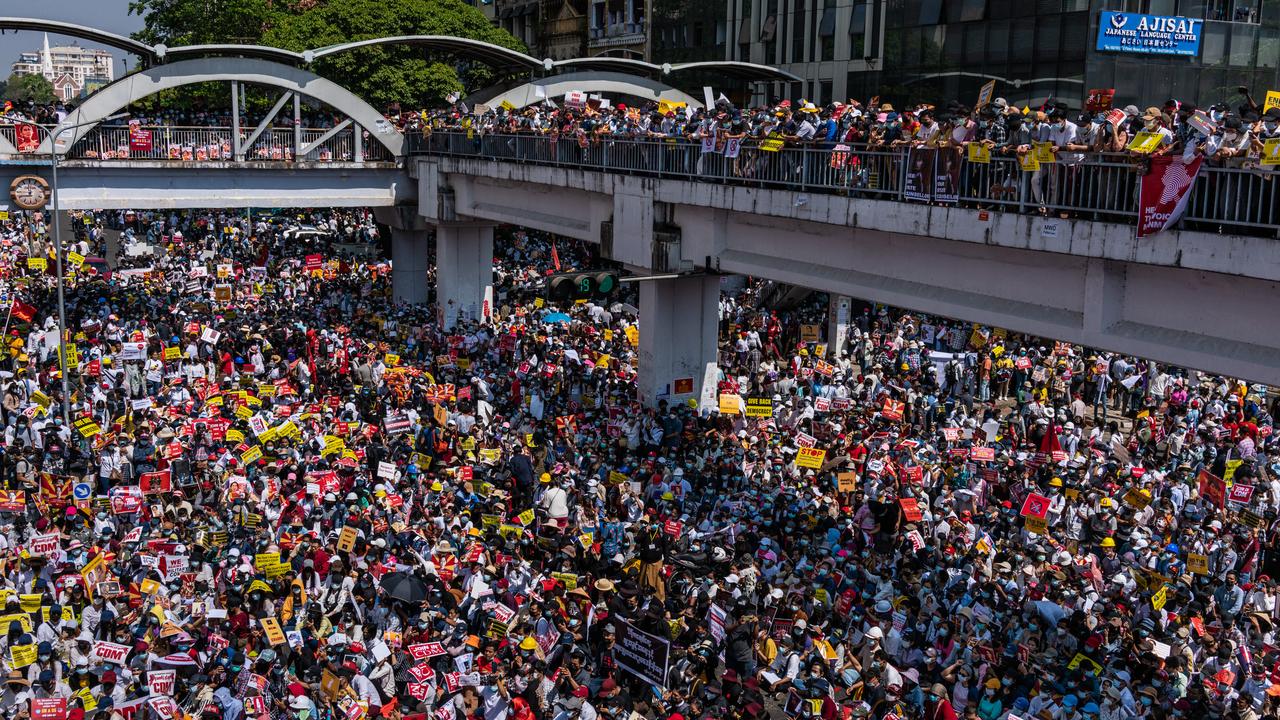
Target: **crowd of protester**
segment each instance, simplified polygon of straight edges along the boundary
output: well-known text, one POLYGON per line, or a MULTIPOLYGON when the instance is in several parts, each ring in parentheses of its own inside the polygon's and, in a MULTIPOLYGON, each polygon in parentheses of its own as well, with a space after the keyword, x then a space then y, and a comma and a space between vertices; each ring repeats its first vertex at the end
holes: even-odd
MULTIPOLYGON (((1 384, 0 670, 6 675, 0 711, 13 718, 358 720, 363 717, 498 720, 632 718, 1030 718, 1057 720, 1275 717, 1280 706, 1277 594, 1275 400, 1265 387, 1123 356, 880 307, 854 308, 844 339, 828 336, 822 297, 791 311, 770 308, 758 282, 721 299, 720 375, 713 402, 676 396, 647 408, 633 402, 639 326, 629 297, 557 307, 537 287, 547 273, 593 265, 583 246, 506 229, 496 243, 494 317, 442 330, 431 307, 392 304, 388 263, 336 259, 323 248, 296 251, 286 231, 300 220, 139 212, 75 216, 68 251, 120 258, 109 274, 70 256, 65 398, 44 217, 14 214, 0 223, 9 312, 1 384)), ((357 227, 363 216, 302 212, 312 226, 357 227)))

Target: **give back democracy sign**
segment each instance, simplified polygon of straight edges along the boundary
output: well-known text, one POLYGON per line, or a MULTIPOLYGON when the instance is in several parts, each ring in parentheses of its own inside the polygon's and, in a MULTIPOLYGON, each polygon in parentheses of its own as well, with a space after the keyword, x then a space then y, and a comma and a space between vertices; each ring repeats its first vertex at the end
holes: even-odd
POLYGON ((668 640, 639 630, 627 622, 616 618, 611 621, 616 627, 616 635, 615 658, 620 666, 650 685, 665 687, 669 665, 670 644, 668 640))

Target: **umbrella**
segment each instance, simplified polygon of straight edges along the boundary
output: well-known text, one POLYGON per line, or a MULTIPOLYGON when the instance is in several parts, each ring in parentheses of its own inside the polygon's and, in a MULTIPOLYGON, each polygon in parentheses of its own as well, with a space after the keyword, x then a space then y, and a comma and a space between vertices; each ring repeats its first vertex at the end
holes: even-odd
POLYGON ((427 598, 427 587, 421 579, 407 572, 393 572, 381 577, 380 584, 389 597, 410 604, 419 604, 427 598))
POLYGON ((621 312, 626 312, 634 315, 638 315, 638 308, 627 303, 614 303, 610 308, 610 312, 616 313, 621 312))
POLYGON ((551 312, 543 316, 542 321, 545 323, 558 323, 567 324, 571 323, 571 319, 567 314, 559 312, 551 312))

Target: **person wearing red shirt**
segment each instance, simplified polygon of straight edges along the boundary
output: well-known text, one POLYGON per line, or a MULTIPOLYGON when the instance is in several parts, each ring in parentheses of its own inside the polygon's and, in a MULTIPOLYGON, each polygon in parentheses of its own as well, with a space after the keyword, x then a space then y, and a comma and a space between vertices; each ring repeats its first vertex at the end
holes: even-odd
POLYGON ((957 714, 951 704, 946 688, 940 683, 934 683, 925 696, 925 720, 957 720, 957 714))

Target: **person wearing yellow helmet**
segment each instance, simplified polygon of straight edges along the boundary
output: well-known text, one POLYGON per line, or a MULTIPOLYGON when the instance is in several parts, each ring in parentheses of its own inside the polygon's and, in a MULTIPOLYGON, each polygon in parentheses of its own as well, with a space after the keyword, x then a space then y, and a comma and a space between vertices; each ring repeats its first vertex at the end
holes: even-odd
POLYGON ((1105 537, 1100 541, 1100 546, 1104 548, 1114 548, 1116 545, 1115 540, 1111 537, 1105 537))
POLYGON ((1063 480, 1059 477, 1054 477, 1049 481, 1049 486, 1059 488, 1063 487, 1063 480))

